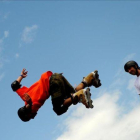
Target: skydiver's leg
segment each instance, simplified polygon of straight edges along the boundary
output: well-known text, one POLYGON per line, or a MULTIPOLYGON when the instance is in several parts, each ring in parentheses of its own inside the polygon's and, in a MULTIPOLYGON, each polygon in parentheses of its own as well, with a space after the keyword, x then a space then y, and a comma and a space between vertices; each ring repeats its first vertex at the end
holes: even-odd
POLYGON ((57 113, 55 114, 60 115, 64 113, 68 110, 69 106, 73 105, 71 104, 76 104, 83 99, 83 103, 87 108, 91 107, 92 109, 93 105, 92 107, 88 105, 89 103, 90 101, 91 103, 90 97, 91 95, 88 90, 80 90, 84 88, 84 84, 82 83, 80 83, 77 87, 78 92, 76 92, 76 94, 74 89, 62 74, 58 74, 56 73, 52 75, 50 81, 50 92, 52 100, 53 108, 53 110, 57 113), (86 99, 86 103, 85 101, 86 99))
POLYGON ((53 109, 57 115, 60 115, 64 113, 68 110, 68 108, 72 103, 71 97, 70 96, 72 95, 68 94, 67 94, 66 90, 68 90, 70 91, 68 92, 73 92, 71 93, 75 92, 72 86, 71 86, 67 89, 66 88, 65 78, 61 75, 63 74, 61 74, 56 73, 52 75, 50 79, 50 92, 53 108, 53 109))

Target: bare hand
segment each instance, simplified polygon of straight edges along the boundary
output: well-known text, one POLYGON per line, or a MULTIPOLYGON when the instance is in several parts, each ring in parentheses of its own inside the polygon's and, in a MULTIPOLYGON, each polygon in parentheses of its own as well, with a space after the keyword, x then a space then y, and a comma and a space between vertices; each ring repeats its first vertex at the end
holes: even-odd
POLYGON ((28 70, 27 72, 26 69, 23 69, 21 73, 21 74, 23 78, 27 77, 28 70))

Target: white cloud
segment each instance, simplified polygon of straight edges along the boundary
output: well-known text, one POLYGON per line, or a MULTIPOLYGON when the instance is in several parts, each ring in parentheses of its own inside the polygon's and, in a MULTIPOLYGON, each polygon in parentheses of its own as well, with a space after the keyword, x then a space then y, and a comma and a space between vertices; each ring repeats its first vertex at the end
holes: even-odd
POLYGON ((3 42, 9 35, 9 31, 4 31, 4 34, 2 38, 0 38, 0 48, 3 42))
POLYGON ((36 34, 36 29, 37 31, 38 27, 37 25, 34 25, 30 27, 25 27, 22 34, 22 41, 26 43, 30 43, 33 42, 34 39, 36 34))
POLYGON ((134 89, 134 83, 136 79, 132 78, 134 79, 130 79, 128 82, 128 84, 127 89, 131 91, 135 90, 134 89))
POLYGON ((83 106, 82 105, 75 110, 73 112, 65 121, 63 125, 60 127, 63 127, 65 131, 56 139, 58 140, 83 140, 87 139, 94 140, 139 140, 140 138, 139 130, 140 128, 140 123, 139 119, 140 113, 140 106, 137 106, 132 110, 126 114, 124 112, 125 108, 116 103, 118 102, 119 96, 120 93, 116 92, 115 92, 111 95, 110 93, 106 93, 102 96, 94 101, 95 107, 96 108, 91 109, 87 109, 83 106))
POLYGON ((123 86, 126 81, 125 79, 121 78, 117 78, 111 85, 110 87, 112 88, 116 87, 120 87, 123 86))
POLYGON ((2 53, 4 40, 9 36, 9 31, 4 31, 4 33, 2 34, 4 34, 2 38, 0 38, 0 68, 2 68, 3 64, 4 60, 5 61, 3 56, 2 53))
POLYGON ((129 61, 133 59, 136 54, 134 53, 128 55, 124 58, 123 62, 124 64, 129 61))
POLYGON ((4 31, 4 38, 7 38, 9 35, 9 31, 4 31))
POLYGON ((3 72, 0 76, 0 81, 4 78, 5 74, 3 72))

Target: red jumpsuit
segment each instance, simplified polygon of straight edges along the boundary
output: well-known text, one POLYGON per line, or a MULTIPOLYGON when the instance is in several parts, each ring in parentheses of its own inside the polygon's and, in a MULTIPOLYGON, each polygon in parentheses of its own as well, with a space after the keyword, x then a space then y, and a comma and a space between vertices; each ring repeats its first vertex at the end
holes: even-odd
MULTIPOLYGON (((18 89, 17 91, 16 89, 16 92, 22 99, 24 101, 23 96, 25 93, 29 93, 28 94, 30 97, 32 101, 32 113, 36 113, 41 106, 43 105, 46 100, 47 99, 48 99, 50 95, 49 92, 49 80, 51 76, 53 73, 50 71, 46 71, 48 72, 43 73, 41 76, 40 80, 35 83, 30 87, 28 88, 24 86, 23 87, 18 89)), ((27 104, 26 100, 25 102, 25 106, 27 104)))

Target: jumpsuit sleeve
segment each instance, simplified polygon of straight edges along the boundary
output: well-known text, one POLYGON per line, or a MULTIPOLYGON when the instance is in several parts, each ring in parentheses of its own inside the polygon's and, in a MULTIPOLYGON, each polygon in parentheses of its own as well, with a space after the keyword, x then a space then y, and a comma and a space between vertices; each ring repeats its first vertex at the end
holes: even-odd
POLYGON ((28 88, 24 86, 22 88, 21 85, 18 81, 15 80, 11 85, 12 90, 18 94, 21 98, 24 102, 25 101, 23 97, 24 97, 24 95, 28 89, 28 88))

